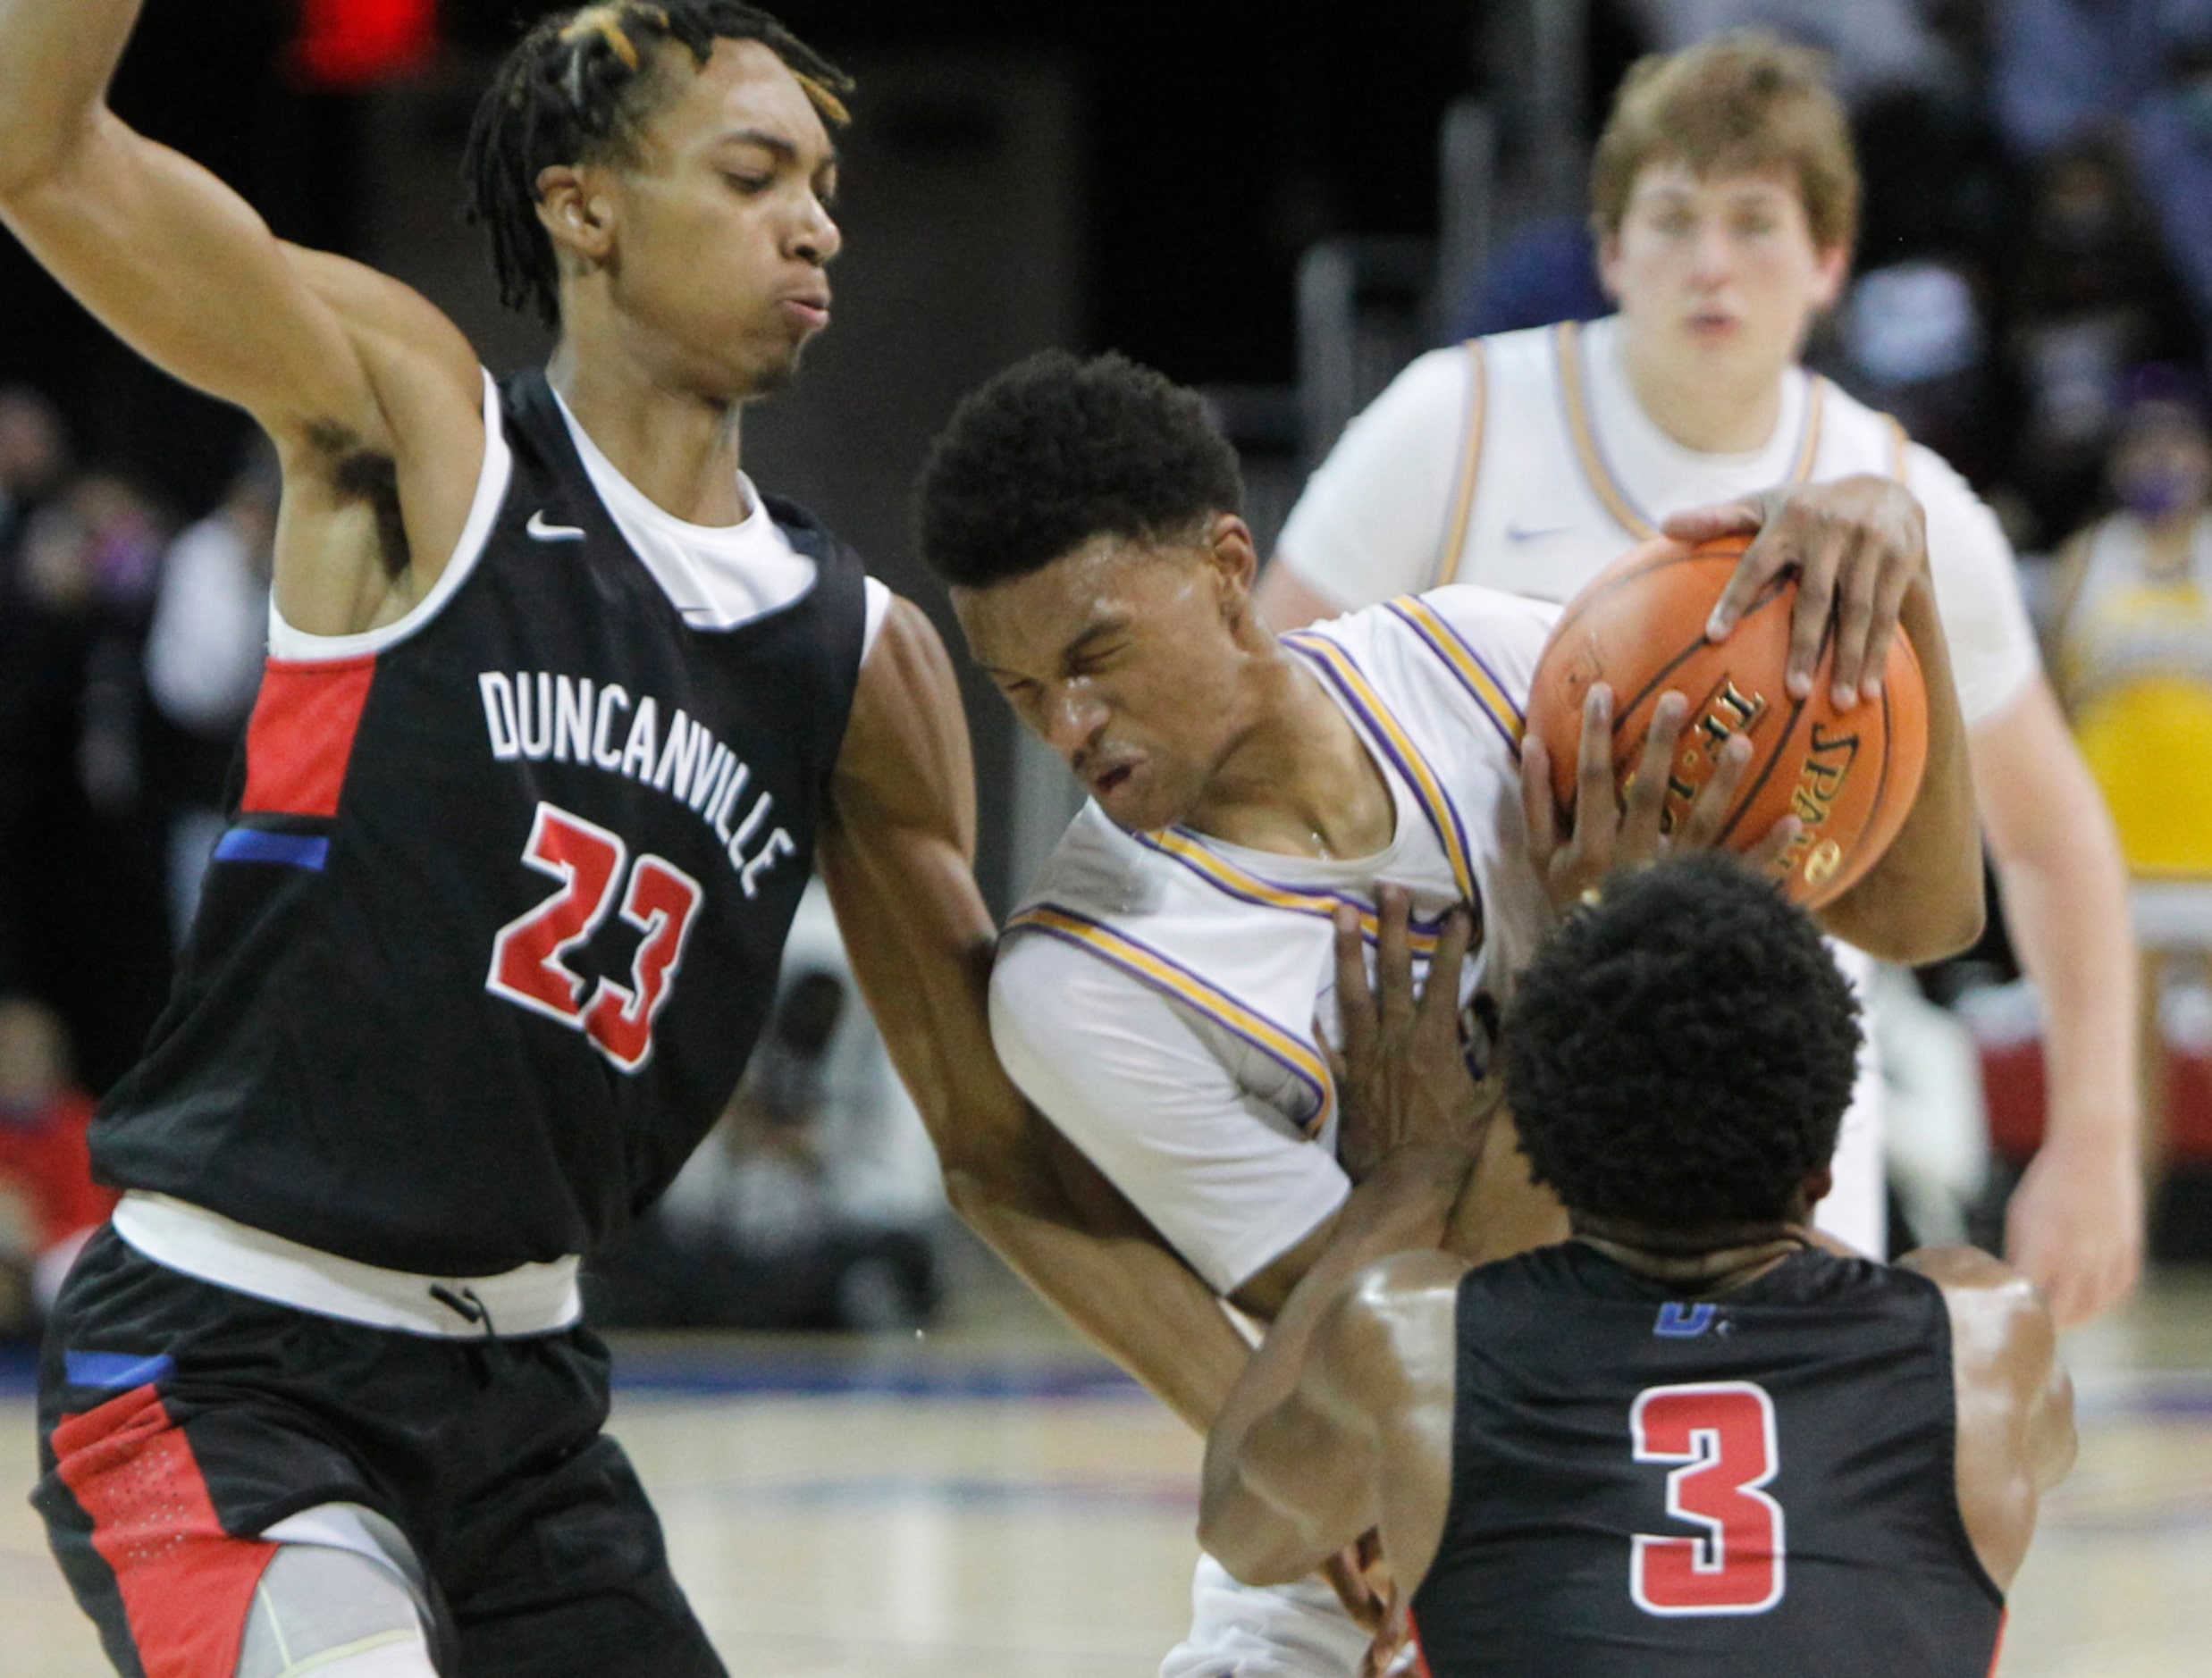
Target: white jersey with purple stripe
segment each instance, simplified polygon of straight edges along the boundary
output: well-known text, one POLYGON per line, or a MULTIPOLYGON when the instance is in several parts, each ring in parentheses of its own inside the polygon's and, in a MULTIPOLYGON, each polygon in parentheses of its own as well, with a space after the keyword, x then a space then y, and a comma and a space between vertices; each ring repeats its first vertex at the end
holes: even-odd
POLYGON ((1390 786, 1396 811, 1392 841, 1378 854, 1343 861, 1262 853, 1185 829, 1126 834, 1090 803, 1078 815, 1003 935, 990 994, 994 1041, 1011 1074, 1027 1095, 1119 1187, 1212 1287, 1227 1295, 1320 1223, 1350 1191, 1335 1156, 1335 1093, 1316 1031, 1335 1034, 1333 914, 1341 902, 1359 909, 1373 940, 1375 886, 1399 884, 1413 894, 1417 967, 1434 945, 1442 913, 1459 901, 1478 905, 1483 933, 1462 998, 1503 1000, 1509 977, 1530 955, 1549 915, 1541 885, 1527 858, 1518 779, 1521 708, 1557 607, 1472 587, 1453 587, 1373 608, 1283 639, 1348 716, 1390 786))

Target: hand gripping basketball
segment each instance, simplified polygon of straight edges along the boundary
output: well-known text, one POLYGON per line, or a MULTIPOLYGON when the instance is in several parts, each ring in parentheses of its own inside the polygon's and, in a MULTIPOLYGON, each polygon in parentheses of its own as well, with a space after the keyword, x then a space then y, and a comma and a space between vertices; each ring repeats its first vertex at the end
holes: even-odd
POLYGON ((1747 543, 1740 535, 1691 547, 1661 538, 1637 547, 1605 570, 1567 606, 1541 659, 1532 689, 1524 747, 1525 793, 1532 845, 1556 903, 1569 901, 1614 867, 1646 860, 1664 850, 1723 845, 1782 882, 1794 900, 1813 908, 1832 901, 1864 876, 1904 823, 1926 765, 1926 695, 1918 661, 1905 636, 1890 638, 1880 686, 1840 709, 1832 690, 1833 614, 1808 693, 1793 697, 1785 681, 1797 587, 1791 576, 1772 577, 1753 598, 1725 642, 1711 642, 1706 627, 1747 543), (1616 821, 1588 818, 1611 802, 1616 821))

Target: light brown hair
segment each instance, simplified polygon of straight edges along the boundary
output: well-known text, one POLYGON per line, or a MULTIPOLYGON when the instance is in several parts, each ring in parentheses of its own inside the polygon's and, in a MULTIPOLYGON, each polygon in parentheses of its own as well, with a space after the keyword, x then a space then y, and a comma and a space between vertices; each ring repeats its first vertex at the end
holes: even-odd
POLYGON ((1857 231, 1861 186, 1846 113, 1826 80, 1823 56, 1760 30, 1730 31, 1671 55, 1653 55, 1639 60, 1624 78, 1594 155, 1591 175, 1591 221, 1601 238, 1618 234, 1638 174, 1653 163, 1679 164, 1699 178, 1782 171, 1794 177, 1814 243, 1822 251, 1850 244, 1857 231))

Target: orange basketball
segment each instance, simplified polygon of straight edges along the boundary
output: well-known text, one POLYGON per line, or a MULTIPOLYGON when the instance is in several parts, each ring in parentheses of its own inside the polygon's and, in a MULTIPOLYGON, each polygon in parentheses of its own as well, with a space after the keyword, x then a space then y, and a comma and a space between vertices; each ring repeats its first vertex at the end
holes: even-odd
POLYGON ((1680 691, 1691 704, 1663 807, 1668 826, 1682 817, 1731 734, 1749 736, 1754 758, 1721 830, 1721 844, 1747 852, 1785 815, 1797 815, 1803 829, 1774 869, 1794 901, 1815 908, 1838 896, 1865 875, 1899 830, 1921 784, 1927 753, 1926 691, 1918 660, 1902 631, 1891 638, 1880 694, 1840 712, 1831 703, 1832 625, 1806 700, 1792 700, 1783 686, 1796 585, 1788 576, 1770 583, 1753 602, 1725 642, 1708 642, 1704 625, 1750 539, 1737 536, 1692 549, 1659 538, 1636 547, 1600 574, 1567 606, 1539 662, 1527 709, 1527 726, 1550 752, 1554 795, 1562 812, 1572 808, 1585 695, 1594 682, 1608 682, 1613 692, 1615 782, 1623 787, 1641 757, 1657 700, 1668 690, 1680 691))

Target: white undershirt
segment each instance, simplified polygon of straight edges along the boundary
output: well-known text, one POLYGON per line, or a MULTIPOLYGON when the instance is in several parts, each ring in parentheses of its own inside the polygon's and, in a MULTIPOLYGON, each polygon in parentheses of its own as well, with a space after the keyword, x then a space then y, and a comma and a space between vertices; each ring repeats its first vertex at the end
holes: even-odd
POLYGON ((1745 485, 1762 487, 1788 481, 1802 446, 1808 380, 1802 368, 1792 365, 1782 374, 1775 425, 1761 447, 1741 453, 1698 450, 1676 440, 1651 417, 1636 393, 1627 361, 1621 320, 1617 315, 1588 324, 1582 331, 1583 365, 1589 386, 1589 418, 1600 452, 1619 483, 1648 522, 1655 524, 1683 508, 1727 502, 1745 493, 1745 485))
MULTIPOLYGON (((611 464, 555 391, 556 401, 586 473, 618 530, 692 627, 726 631, 790 606, 812 587, 818 574, 815 561, 795 550, 744 472, 736 474, 745 516, 732 526, 704 526, 680 519, 653 503, 611 464)), ((864 662, 886 618, 892 596, 887 586, 871 576, 865 580, 864 662)))

